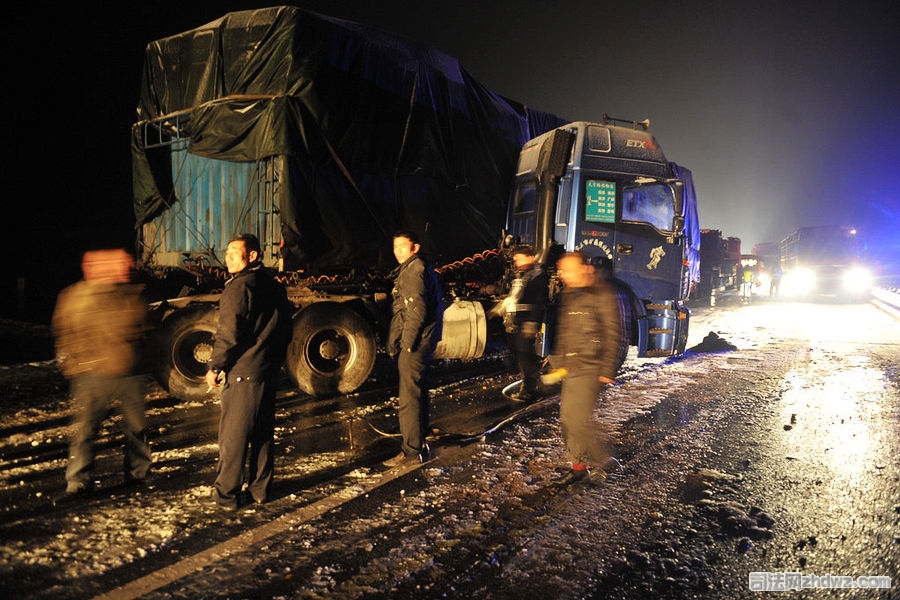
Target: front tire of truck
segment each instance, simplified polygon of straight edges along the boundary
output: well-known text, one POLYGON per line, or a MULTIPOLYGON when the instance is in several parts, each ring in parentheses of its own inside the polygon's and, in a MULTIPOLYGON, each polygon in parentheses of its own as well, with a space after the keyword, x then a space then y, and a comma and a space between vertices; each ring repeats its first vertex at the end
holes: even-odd
POLYGON ((371 373, 376 357, 375 337, 369 324, 362 316, 351 308, 333 303, 321 303, 312 305, 295 315, 292 341, 288 349, 286 367, 295 385, 309 395, 319 397, 353 392, 364 383, 371 373))
POLYGON ((184 401, 208 401, 213 398, 207 391, 205 376, 207 369, 207 362, 212 356, 214 336, 218 326, 218 311, 215 305, 196 304, 177 311, 165 319, 152 338, 151 343, 153 375, 159 383, 170 395, 184 401))

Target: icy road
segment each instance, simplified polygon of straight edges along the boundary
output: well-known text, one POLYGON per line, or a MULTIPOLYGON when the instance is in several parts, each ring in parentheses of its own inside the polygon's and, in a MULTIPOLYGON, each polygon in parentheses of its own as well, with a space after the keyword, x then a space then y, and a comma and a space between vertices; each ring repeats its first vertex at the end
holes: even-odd
POLYGON ((384 471, 379 462, 397 451, 391 386, 374 384, 352 396, 314 401, 285 388, 279 406, 276 501, 224 514, 208 501, 215 470, 217 404, 182 404, 154 388, 148 398, 155 458, 153 483, 139 491, 120 489, 120 442, 112 418, 105 432, 96 471, 100 495, 58 506, 51 500, 62 491, 69 420, 64 383, 50 361, 0 368, 3 390, 0 459, 0 587, 5 598, 517 598, 762 598, 759 590, 824 587, 815 598, 900 598, 900 321, 870 304, 760 302, 746 306, 726 302, 693 310, 691 352, 672 360, 629 358, 619 384, 599 399, 598 415, 612 427, 624 470, 601 483, 584 483, 559 492, 547 483, 566 462, 558 428, 558 397, 525 407, 505 400, 500 389, 514 380, 496 357, 475 364, 439 366, 433 394, 436 460, 409 472, 384 471))

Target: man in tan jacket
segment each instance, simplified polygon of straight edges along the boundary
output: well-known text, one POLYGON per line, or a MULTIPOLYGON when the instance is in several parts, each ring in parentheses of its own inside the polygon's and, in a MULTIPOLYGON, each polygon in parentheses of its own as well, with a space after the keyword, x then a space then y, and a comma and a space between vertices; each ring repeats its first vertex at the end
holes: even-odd
POLYGON ((63 290, 59 295, 52 319, 58 364, 70 382, 70 389, 75 412, 75 431, 70 441, 66 496, 89 494, 93 488, 92 472, 95 454, 94 446, 97 434, 113 400, 120 401, 122 419, 120 425, 125 437, 124 476, 126 484, 140 483, 147 476, 151 463, 151 453, 146 429, 144 376, 138 373, 139 342, 145 331, 147 309, 142 286, 131 283, 132 257, 123 249, 87 251, 82 258, 83 279, 63 290))

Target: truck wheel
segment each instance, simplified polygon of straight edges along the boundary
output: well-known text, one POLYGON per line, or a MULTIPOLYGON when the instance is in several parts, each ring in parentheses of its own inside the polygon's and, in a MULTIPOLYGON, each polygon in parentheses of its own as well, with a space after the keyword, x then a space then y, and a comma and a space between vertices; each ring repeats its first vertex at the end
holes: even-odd
POLYGON ((376 346, 373 332, 366 320, 351 308, 332 303, 312 304, 296 316, 294 320, 292 341, 288 349, 286 367, 292 380, 303 391, 313 396, 322 396, 351 393, 365 382, 371 372, 376 357, 376 346))
POLYGON ((212 356, 214 337, 218 324, 218 311, 215 305, 203 304, 195 304, 175 312, 164 320, 154 336, 151 346, 153 350, 152 367, 154 376, 163 388, 171 395, 184 401, 207 401, 213 397, 207 392, 205 377, 207 370, 207 362, 212 356))

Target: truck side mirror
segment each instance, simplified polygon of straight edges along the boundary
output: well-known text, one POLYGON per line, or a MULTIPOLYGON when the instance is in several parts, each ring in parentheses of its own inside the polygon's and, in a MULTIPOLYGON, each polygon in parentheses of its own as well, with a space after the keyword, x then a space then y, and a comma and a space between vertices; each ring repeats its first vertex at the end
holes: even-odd
MULTIPOLYGON (((674 191, 675 195, 674 202, 674 211, 676 218, 681 217, 681 222, 683 227, 684 219, 683 217, 684 213, 684 184, 681 180, 674 183, 674 191)), ((674 227, 677 231, 680 228, 674 227)))

